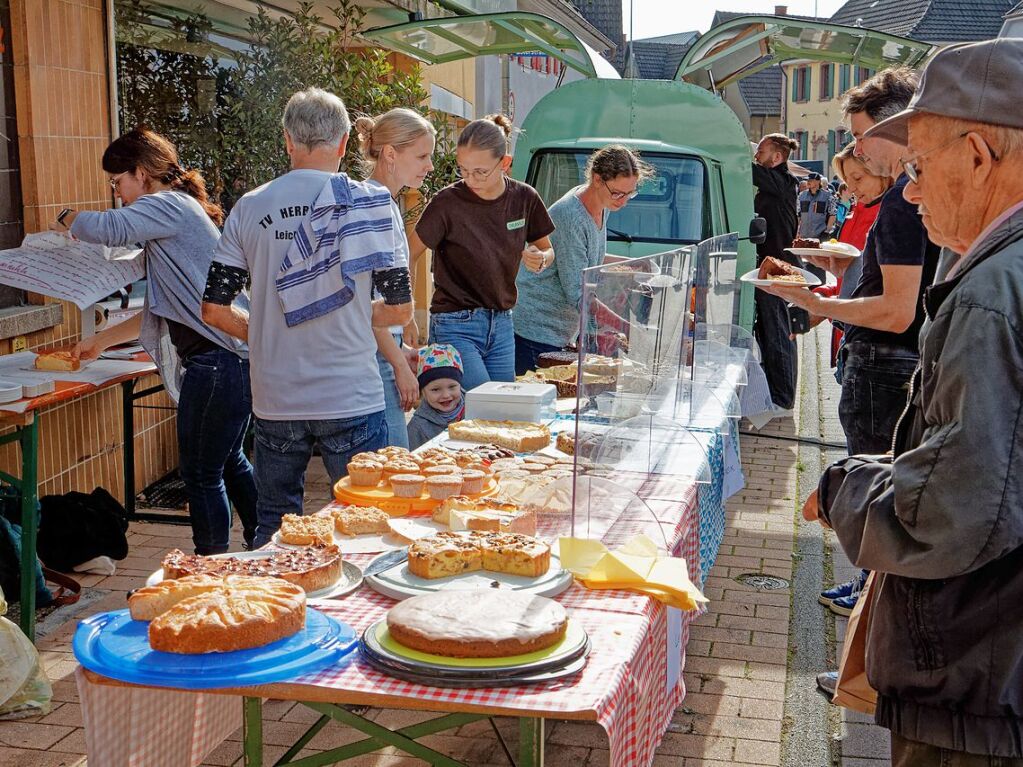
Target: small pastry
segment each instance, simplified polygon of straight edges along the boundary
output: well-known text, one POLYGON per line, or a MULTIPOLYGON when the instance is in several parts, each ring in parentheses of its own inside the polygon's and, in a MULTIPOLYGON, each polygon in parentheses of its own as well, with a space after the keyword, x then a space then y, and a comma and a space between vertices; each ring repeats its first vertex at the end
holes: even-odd
POLYGON ((461 471, 458 466, 445 465, 427 467, 422 469, 422 474, 427 477, 436 476, 459 474, 461 471))
POLYGON ((482 492, 486 476, 482 471, 467 469, 462 472, 462 477, 461 494, 466 495, 478 494, 482 492))
POLYGON ((444 500, 452 496, 460 494, 462 487, 462 476, 449 474, 447 475, 433 476, 426 479, 426 487, 430 497, 436 500, 444 500))
POLYGON ((417 474, 395 474, 389 478, 390 484, 395 497, 408 498, 419 498, 422 494, 423 486, 426 481, 424 476, 417 474))
POLYGON ((380 464, 368 461, 353 461, 346 466, 352 487, 375 487, 379 482, 382 476, 383 470, 380 464))

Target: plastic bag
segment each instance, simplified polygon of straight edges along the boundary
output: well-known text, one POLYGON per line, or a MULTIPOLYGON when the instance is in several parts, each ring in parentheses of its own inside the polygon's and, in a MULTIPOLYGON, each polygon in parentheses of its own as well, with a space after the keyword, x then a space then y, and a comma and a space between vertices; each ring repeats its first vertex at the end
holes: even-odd
MULTIPOLYGON (((7 619, 0 616, 0 719, 13 719, 48 714, 51 708, 52 687, 39 662, 38 652, 19 627, 7 619)), ((0 615, 6 613, 7 604, 0 589, 0 615)))

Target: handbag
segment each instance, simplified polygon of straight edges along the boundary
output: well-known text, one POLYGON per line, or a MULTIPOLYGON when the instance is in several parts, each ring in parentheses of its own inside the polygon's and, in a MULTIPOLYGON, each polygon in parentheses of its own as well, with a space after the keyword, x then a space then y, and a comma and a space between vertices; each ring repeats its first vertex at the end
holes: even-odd
POLYGON ((837 705, 869 715, 873 715, 876 707, 877 694, 868 681, 866 673, 867 634, 869 626, 874 584, 876 574, 871 572, 848 620, 840 663, 836 689, 832 702, 837 705))

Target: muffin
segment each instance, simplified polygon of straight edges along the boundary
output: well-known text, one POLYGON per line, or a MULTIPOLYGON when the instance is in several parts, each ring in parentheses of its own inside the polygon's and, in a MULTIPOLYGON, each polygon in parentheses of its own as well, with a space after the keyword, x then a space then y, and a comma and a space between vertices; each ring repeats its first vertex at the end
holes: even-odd
POLYGON ((464 467, 464 469, 480 471, 489 476, 493 474, 493 468, 484 462, 477 462, 475 463, 471 463, 464 467))
POLYGON ((370 452, 361 452, 353 456, 351 460, 352 462, 361 461, 366 461, 382 464, 386 462, 386 459, 382 456, 376 453, 370 452))
POLYGON ((419 465, 412 461, 406 460, 393 460, 384 464, 382 468, 384 478, 388 479, 398 474, 420 474, 420 469, 419 465))
POLYGON ((420 498, 426 478, 418 474, 395 474, 389 478, 390 484, 395 497, 406 498, 420 498))
POLYGON ((430 497, 436 500, 444 500, 450 497, 461 493, 462 485, 462 475, 446 474, 448 475, 433 476, 426 479, 426 487, 430 497))
POLYGON ((461 494, 477 494, 482 492, 486 478, 485 472, 471 469, 465 469, 462 473, 462 479, 461 494))
POLYGON ((362 460, 358 461, 352 461, 346 466, 352 487, 375 487, 379 482, 382 476, 382 468, 380 464, 374 462, 362 460))
POLYGON ((426 477, 458 474, 462 471, 456 466, 444 465, 423 468, 421 473, 426 477))
POLYGON ((457 468, 457 464, 453 458, 445 456, 444 457, 438 456, 436 457, 429 457, 425 458, 421 461, 421 465, 424 469, 439 466, 449 466, 457 468))
POLYGON ((377 455, 388 457, 398 457, 411 455, 408 449, 398 446, 387 446, 376 451, 377 455))

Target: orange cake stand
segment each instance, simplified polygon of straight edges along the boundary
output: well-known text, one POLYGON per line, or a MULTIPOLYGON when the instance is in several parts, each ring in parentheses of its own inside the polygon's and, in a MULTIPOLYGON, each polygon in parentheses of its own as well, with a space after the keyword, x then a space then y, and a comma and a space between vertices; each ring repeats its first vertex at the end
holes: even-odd
MULTIPOLYGON (((344 477, 336 483, 333 490, 335 499, 341 503, 358 506, 371 506, 379 508, 394 517, 420 513, 431 513, 442 501, 431 498, 425 489, 419 498, 409 498, 395 497, 387 483, 382 482, 375 487, 351 487, 350 477, 344 477)), ((482 493, 467 495, 471 498, 479 498, 492 495, 499 489, 494 477, 488 477, 482 493)))

